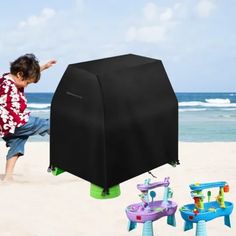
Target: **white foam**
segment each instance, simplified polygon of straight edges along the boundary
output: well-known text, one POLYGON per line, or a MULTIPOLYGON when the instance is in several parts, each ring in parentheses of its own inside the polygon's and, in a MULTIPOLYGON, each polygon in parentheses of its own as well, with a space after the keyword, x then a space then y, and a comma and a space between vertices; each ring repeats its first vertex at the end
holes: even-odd
POLYGON ((179 106, 182 107, 217 107, 219 108, 224 107, 222 108, 229 107, 236 107, 236 103, 230 103, 232 102, 228 99, 221 99, 217 98, 219 99, 205 99, 206 102, 196 101, 183 102, 179 102, 179 106))
POLYGON ((50 108, 51 104, 49 103, 28 103, 27 107, 30 109, 45 109, 50 108))
POLYGON ((34 110, 30 110, 31 113, 49 113, 50 111, 50 109, 40 110, 36 110, 38 109, 34 110))
POLYGON ((223 99, 217 98, 215 99, 205 99, 206 102, 212 104, 230 104, 230 102, 231 104, 230 99, 223 99))
POLYGON ((185 109, 179 109, 180 112, 191 112, 194 111, 192 112, 197 111, 195 112, 200 111, 205 111, 208 109, 206 108, 189 108, 185 109))
POLYGON ((201 106, 205 103, 197 101, 190 101, 188 102, 180 102, 178 103, 180 107, 181 106, 201 106))

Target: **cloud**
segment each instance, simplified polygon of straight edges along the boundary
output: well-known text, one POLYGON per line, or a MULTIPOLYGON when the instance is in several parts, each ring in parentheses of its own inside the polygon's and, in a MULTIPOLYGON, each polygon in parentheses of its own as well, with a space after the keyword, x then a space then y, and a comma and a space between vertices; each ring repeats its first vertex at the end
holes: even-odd
POLYGON ((162 26, 152 26, 136 27, 134 26, 129 28, 126 34, 126 38, 128 42, 135 41, 150 43, 160 42, 161 41, 165 40, 166 36, 166 28, 162 26))
POLYGON ((173 10, 170 8, 168 8, 164 10, 160 15, 160 20, 163 21, 167 21, 172 19, 173 15, 173 10))
POLYGON ((166 7, 160 6, 153 2, 150 2, 145 5, 142 10, 142 15, 136 16, 137 20, 135 24, 129 26, 126 31, 125 36, 127 42, 131 42, 156 43, 161 43, 165 42, 169 40, 180 31, 185 30, 185 27, 188 27, 188 22, 191 22, 191 18, 196 18, 196 12, 197 14, 197 18, 205 18, 209 17, 217 6, 217 0, 198 0, 196 3, 186 0, 181 2, 177 2, 171 5, 166 5, 166 7))
POLYGON ((173 14, 173 10, 170 8, 159 9, 158 7, 155 3, 149 2, 144 6, 143 11, 144 18, 150 21, 154 20, 158 20, 158 17, 161 21, 170 20, 172 18, 173 14))
POLYGON ((75 0, 75 6, 77 10, 82 11, 85 9, 85 0, 75 0))
POLYGON ((196 11, 199 17, 204 18, 206 18, 210 16, 213 11, 216 7, 216 1, 214 0, 203 0, 199 1, 196 7, 196 11))
MULTIPOLYGON (((74 0, 73 5, 66 8, 55 10, 52 8, 43 8, 36 13, 38 14, 25 16, 11 28, 9 28, 7 34, 0 30, 0 53, 2 57, 4 56, 6 61, 9 61, 25 53, 34 53, 42 61, 46 61, 52 57, 57 59, 59 63, 63 63, 63 65, 81 60, 86 60, 98 57, 103 53, 112 52, 112 49, 104 50, 104 45, 111 44, 116 48, 115 44, 117 43, 118 39, 111 35, 112 40, 106 35, 113 29, 101 28, 101 22, 88 19, 86 15, 88 12, 84 10, 83 15, 80 11, 83 9, 87 9, 85 4, 86 2, 82 0, 74 0), (96 44, 96 51, 94 48, 96 44)), ((123 50, 122 43, 118 46, 119 50, 123 50)), ((112 31, 117 32, 117 28, 112 31)), ((5 66, 7 69, 8 65, 5 66)))
POLYGON ((18 24, 18 28, 20 29, 28 27, 32 27, 37 26, 44 24, 49 20, 55 16, 56 15, 56 11, 54 9, 48 8, 44 8, 39 15, 35 16, 30 16, 27 20, 23 21, 22 21, 18 24))
POLYGON ((126 32, 126 40, 129 42, 135 41, 149 43, 157 43, 162 42, 168 39, 168 35, 178 22, 179 13, 177 11, 181 10, 182 4, 176 4, 171 7, 167 7, 163 8, 157 6, 155 3, 149 2, 144 6, 143 11, 143 16, 140 17, 141 19, 137 25, 133 25, 128 28, 126 32))
POLYGON ((156 18, 158 12, 158 8, 157 8, 156 4, 155 4, 151 2, 149 3, 147 3, 145 7, 143 9, 144 17, 148 20, 152 20, 156 18))
MULTIPOLYGON (((35 53, 41 62, 46 61, 52 57, 58 60, 57 66, 43 75, 49 75, 56 78, 60 78, 65 69, 68 64, 87 60, 132 52, 137 54, 160 58, 169 66, 175 66, 173 75, 181 80, 181 77, 191 77, 184 74, 185 69, 196 72, 195 66, 200 65, 203 59, 210 61, 212 55, 223 55, 227 50, 227 58, 234 44, 222 43, 221 40, 226 40, 221 37, 220 31, 214 32, 217 27, 211 27, 214 21, 207 20, 207 16, 211 16, 217 6, 218 0, 198 0, 192 1, 186 0, 180 1, 158 1, 150 0, 141 6, 138 4, 133 6, 131 1, 126 2, 115 0, 111 0, 110 5, 102 4, 98 1, 91 4, 85 0, 74 0, 62 6, 57 5, 55 9, 51 8, 45 8, 46 4, 41 4, 42 8, 33 16, 27 15, 21 15, 21 22, 17 22, 19 15, 11 25, 9 20, 3 21, 0 32, 0 51, 2 62, 0 70, 3 72, 8 71, 9 62, 20 55, 30 52, 35 53), (126 9, 120 14, 120 10, 126 7, 126 9), (205 17, 203 26, 201 17, 205 17), (218 53, 221 49, 222 53, 218 53)), ((49 80, 43 80, 36 86, 31 88, 40 91, 40 86, 48 91, 55 87, 56 82, 49 80)), ((225 27, 225 32, 227 35, 229 27, 225 27)), ((228 34, 232 37, 232 31, 228 34)), ((228 40, 233 40, 228 36, 228 40)), ((197 74, 192 73, 191 76, 197 74)))

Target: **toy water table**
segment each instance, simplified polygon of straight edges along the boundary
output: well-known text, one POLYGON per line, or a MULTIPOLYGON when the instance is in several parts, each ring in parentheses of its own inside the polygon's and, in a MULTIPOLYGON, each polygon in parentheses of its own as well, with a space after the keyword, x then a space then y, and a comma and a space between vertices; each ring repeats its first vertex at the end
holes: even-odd
POLYGON ((143 223, 143 229, 142 236, 154 236, 153 229, 153 222, 161 218, 162 217, 167 216, 167 224, 174 226, 176 226, 175 213, 177 208, 177 204, 173 201, 169 201, 168 198, 171 198, 173 194, 172 190, 168 187, 170 183, 169 182, 169 177, 167 177, 163 180, 165 181, 150 183, 150 179, 145 180, 144 184, 138 184, 137 187, 141 192, 140 197, 142 202, 129 205, 126 209, 126 214, 129 220, 128 225, 128 231, 135 229, 138 223, 143 223), (156 191, 148 191, 150 190, 162 186, 164 187, 164 195, 163 200, 153 201, 156 196, 156 191), (150 199, 151 196, 151 201, 150 199))
POLYGON ((229 227, 231 227, 230 219, 230 215, 233 209, 233 203, 224 200, 224 193, 229 191, 229 185, 225 182, 214 182, 210 183, 204 183, 200 184, 200 183, 190 185, 191 192, 191 196, 192 196, 194 200, 194 204, 187 204, 180 208, 180 212, 182 217, 185 221, 184 228, 184 232, 193 228, 193 223, 197 223, 196 232, 196 236, 207 236, 206 227, 206 222, 214 219, 218 217, 224 217, 224 224, 229 227), (214 187, 219 187, 219 193, 217 197, 216 196, 216 201, 211 201, 211 191, 207 191, 208 202, 204 203, 205 196, 203 195, 202 190, 212 188, 216 188, 214 187))

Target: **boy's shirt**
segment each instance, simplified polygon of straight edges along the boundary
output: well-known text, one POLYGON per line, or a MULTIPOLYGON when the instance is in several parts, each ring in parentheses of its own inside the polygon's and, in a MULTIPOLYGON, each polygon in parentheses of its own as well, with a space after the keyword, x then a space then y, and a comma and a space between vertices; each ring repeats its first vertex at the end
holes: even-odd
POLYGON ((25 124, 29 119, 29 115, 30 113, 26 111, 27 105, 27 100, 24 94, 24 89, 18 89, 15 84, 14 80, 8 75, 3 75, 0 79, 0 134, 2 137, 6 136, 10 133, 14 133, 16 127, 19 127, 25 124))

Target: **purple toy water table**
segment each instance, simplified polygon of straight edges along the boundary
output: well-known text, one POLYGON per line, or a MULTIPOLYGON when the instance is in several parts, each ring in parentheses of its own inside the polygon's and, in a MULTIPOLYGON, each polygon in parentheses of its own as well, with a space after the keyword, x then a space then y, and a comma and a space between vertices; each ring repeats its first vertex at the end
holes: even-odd
POLYGON ((142 202, 129 205, 126 209, 126 213, 129 220, 128 225, 128 231, 132 230, 137 227, 137 223, 143 223, 143 231, 142 236, 154 236, 152 222, 157 220, 162 217, 167 216, 167 224, 174 226, 176 226, 175 213, 177 208, 177 204, 173 201, 169 201, 168 198, 171 198, 173 194, 172 190, 168 187, 170 183, 169 182, 169 177, 167 177, 163 180, 165 181, 150 183, 150 179, 145 180, 144 184, 138 184, 137 187, 141 192, 140 196, 142 202), (164 195, 163 200, 153 201, 157 194, 153 191, 149 191, 149 190, 163 186, 164 188, 164 195), (149 199, 149 195, 153 199, 149 199))

